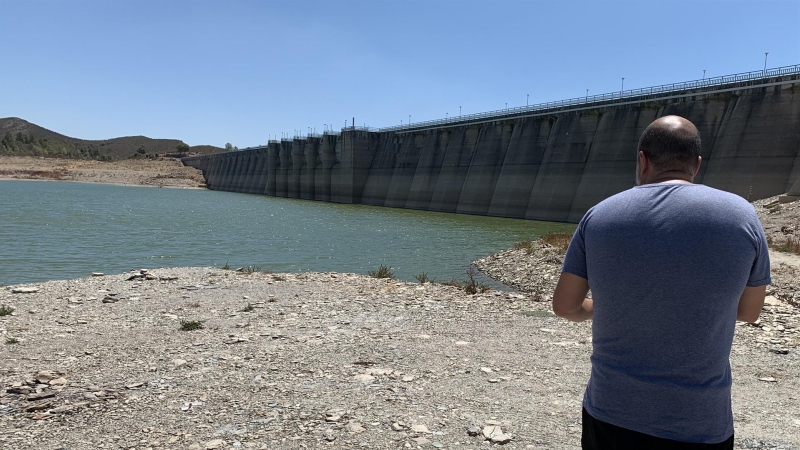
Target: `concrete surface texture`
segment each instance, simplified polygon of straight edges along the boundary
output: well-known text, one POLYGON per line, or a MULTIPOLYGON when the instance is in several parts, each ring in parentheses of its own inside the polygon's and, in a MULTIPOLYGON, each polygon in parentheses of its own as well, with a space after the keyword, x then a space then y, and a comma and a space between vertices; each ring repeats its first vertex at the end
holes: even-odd
POLYGON ((699 128, 703 142, 703 164, 695 181, 740 195, 752 201, 787 192, 800 178, 800 76, 777 78, 775 83, 709 92, 697 91, 660 99, 604 105, 411 131, 370 132, 356 129, 305 139, 284 140, 262 148, 183 158, 184 164, 201 169, 210 189, 314 200, 541 220, 577 222, 589 208, 606 198, 633 186, 637 140, 646 126, 660 116, 675 114, 688 118, 699 128))

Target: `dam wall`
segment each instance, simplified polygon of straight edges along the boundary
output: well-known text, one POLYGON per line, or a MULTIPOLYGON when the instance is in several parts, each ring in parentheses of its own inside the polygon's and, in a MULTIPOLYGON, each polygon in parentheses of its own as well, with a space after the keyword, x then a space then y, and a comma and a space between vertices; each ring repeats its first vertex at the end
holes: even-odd
POLYGON ((542 112, 517 114, 425 126, 375 131, 353 127, 334 133, 271 142, 265 147, 183 158, 184 164, 201 169, 209 189, 312 200, 551 221, 577 222, 591 206, 634 185, 637 140, 647 125, 660 116, 675 114, 691 120, 699 129, 702 140, 702 165, 695 182, 732 192, 751 201, 784 193, 800 178, 800 74, 765 78, 755 83, 718 86, 614 100, 542 112))

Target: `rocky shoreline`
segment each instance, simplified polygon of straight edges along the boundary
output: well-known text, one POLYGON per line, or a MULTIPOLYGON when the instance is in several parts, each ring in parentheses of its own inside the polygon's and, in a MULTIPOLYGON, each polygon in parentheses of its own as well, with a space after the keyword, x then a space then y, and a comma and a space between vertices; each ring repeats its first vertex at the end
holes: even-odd
MULTIPOLYGON (((552 316, 544 295, 492 291, 471 295, 448 285, 407 283, 350 274, 321 273, 279 274, 238 272, 211 268, 156 269, 156 270, 1 288, 0 319, 0 448, 76 449, 353 448, 447 448, 474 449, 498 445, 508 448, 565 449, 579 447, 581 398, 589 372, 590 324, 573 324, 552 316)), ((738 448, 800 449, 799 352, 777 353, 759 344, 762 328, 739 325, 732 354, 734 410, 738 448)))

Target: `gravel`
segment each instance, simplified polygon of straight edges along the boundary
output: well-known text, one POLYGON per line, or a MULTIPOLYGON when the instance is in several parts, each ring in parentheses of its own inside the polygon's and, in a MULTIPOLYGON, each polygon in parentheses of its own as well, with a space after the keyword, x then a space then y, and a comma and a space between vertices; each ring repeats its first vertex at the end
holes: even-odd
MULTIPOLYGON (((0 316, 0 332, 6 343, 0 345, 0 448, 79 449, 388 448, 574 448, 579 447, 581 398, 589 372, 590 325, 566 322, 551 315, 549 304, 530 294, 492 291, 471 296, 454 287, 380 280, 352 274, 312 273, 295 274, 239 273, 210 267, 155 270, 0 288, 0 304, 14 309, 12 314, 0 316), (181 331, 182 323, 201 322, 199 330, 181 331), (18 287, 38 288, 35 292, 11 293, 18 287)), ((800 431, 797 351, 778 355, 757 344, 753 326, 738 326, 732 358, 734 411, 740 448, 798 448, 800 431)))

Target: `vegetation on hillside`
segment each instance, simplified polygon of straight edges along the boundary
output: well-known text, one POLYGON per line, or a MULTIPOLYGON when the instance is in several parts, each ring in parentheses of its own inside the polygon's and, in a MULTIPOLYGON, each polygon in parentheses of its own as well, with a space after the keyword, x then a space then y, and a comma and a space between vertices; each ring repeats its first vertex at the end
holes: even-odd
POLYGON ((142 136, 133 136, 97 141, 76 139, 56 133, 18 118, 0 118, 0 155, 15 156, 29 156, 109 161, 133 158, 154 158, 158 156, 184 156, 188 154, 202 154, 222 151, 221 148, 210 146, 199 146, 191 147, 179 140, 169 139, 153 139, 142 136))
POLYGON ((98 148, 92 145, 80 144, 70 142, 58 141, 53 141, 46 138, 38 138, 31 134, 25 134, 19 131, 14 135, 8 131, 0 140, 0 154, 12 156, 36 156, 66 158, 77 159, 93 159, 105 161, 115 159, 108 155, 102 154, 98 148))

